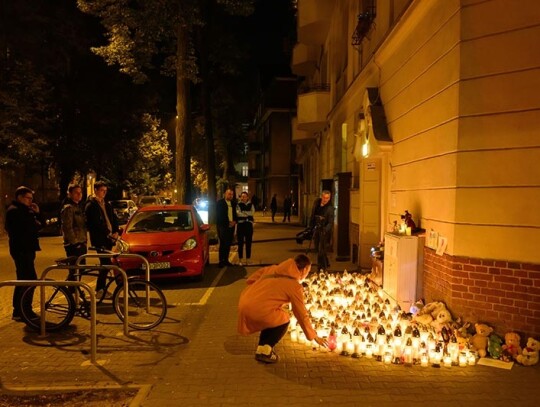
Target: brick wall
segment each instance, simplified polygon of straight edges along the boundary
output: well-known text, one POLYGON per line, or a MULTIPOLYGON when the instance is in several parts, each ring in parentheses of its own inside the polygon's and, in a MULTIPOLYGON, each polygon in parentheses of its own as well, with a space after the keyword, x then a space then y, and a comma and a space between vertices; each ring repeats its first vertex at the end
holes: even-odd
POLYGON ((493 327, 497 334, 502 335, 510 331, 517 331, 525 340, 529 335, 540 339, 540 264, 535 264, 452 256, 445 254, 441 256, 436 255, 434 250, 424 247, 424 274, 423 295, 426 301, 444 301, 455 318, 461 316, 465 321, 485 323, 493 327))

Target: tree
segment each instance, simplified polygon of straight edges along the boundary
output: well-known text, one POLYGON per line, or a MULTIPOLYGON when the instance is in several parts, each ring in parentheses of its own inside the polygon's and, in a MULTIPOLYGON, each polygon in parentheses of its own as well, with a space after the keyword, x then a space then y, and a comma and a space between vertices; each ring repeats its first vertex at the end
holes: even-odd
POLYGON ((149 114, 144 114, 141 120, 143 128, 143 134, 135 150, 131 156, 135 164, 133 169, 127 177, 131 184, 131 189, 139 195, 144 194, 150 195, 157 194, 162 190, 169 188, 173 182, 173 178, 170 170, 170 166, 172 162, 172 153, 169 147, 168 140, 168 135, 166 131, 160 128, 160 121, 149 114))
MULTIPOLYGON (((204 26, 204 17, 208 17, 210 9, 218 4, 230 14, 245 14, 251 11, 252 0, 210 0, 201 2, 196 0, 130 0, 120 0, 113 2, 106 0, 78 0, 78 5, 81 10, 99 17, 107 32, 108 45, 93 48, 94 52, 103 57, 108 64, 119 66, 121 72, 128 73, 137 83, 148 80, 150 72, 176 76, 176 109, 177 113, 176 136, 176 182, 179 193, 178 200, 183 201, 189 200, 190 177, 190 144, 185 141, 191 132, 190 90, 192 85, 198 82, 198 68, 192 39, 195 30, 204 26)), ((212 117, 205 111, 206 124, 205 129, 209 170, 211 175, 216 165, 213 156, 212 117)), ((204 90, 204 109, 210 109, 208 90, 204 90)), ((209 178, 209 190, 214 190, 215 176, 209 178)), ((203 61, 203 83, 207 77, 206 70, 207 66, 203 61)), ((200 55, 207 56, 204 48, 200 55)), ((199 44, 208 44, 206 39, 199 44)))

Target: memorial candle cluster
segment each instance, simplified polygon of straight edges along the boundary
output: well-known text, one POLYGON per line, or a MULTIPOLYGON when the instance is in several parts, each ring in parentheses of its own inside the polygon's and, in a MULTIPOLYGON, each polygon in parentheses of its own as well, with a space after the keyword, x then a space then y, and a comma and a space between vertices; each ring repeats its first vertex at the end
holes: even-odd
MULTIPOLYGON (((436 332, 433 327, 420 325, 411 321, 411 314, 404 311, 378 286, 369 279, 369 275, 345 272, 339 273, 320 273, 309 276, 305 281, 306 287, 305 292, 306 306, 318 335, 327 338, 330 350, 347 357, 374 359, 383 363, 440 367, 467 366, 476 364, 476 354, 466 349, 460 349, 455 337, 449 331, 436 332)), ((307 340, 300 327, 296 325, 296 320, 292 316, 290 327, 290 337, 293 342, 304 343, 317 349, 317 345, 307 340)))

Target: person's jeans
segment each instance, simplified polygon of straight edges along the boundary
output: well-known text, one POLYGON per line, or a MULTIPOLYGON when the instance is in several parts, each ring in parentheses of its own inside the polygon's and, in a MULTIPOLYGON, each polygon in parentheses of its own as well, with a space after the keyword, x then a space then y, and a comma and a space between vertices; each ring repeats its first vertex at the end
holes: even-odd
POLYGON ((238 255, 241 260, 243 258, 244 250, 244 243, 246 250, 246 258, 249 259, 251 258, 251 253, 253 230, 253 224, 250 222, 241 222, 243 223, 238 223, 237 228, 238 250, 238 255))
POLYGON ((230 246, 231 247, 234 235, 234 227, 224 226, 218 226, 219 250, 219 263, 222 265, 227 264, 229 261, 230 246))
POLYGON ((263 329, 260 334, 258 346, 270 345, 273 348, 282 338, 286 334, 289 322, 272 328, 263 329))
MULTIPOLYGON (((17 280, 37 280, 37 275, 35 269, 34 263, 36 255, 35 251, 14 251, 10 253, 15 263, 17 280)), ((25 304, 21 304, 21 299, 23 292, 29 287, 25 286, 17 286, 14 288, 13 301, 13 314, 17 316, 21 315, 21 306, 30 312, 32 308, 32 304, 35 286, 31 288, 31 295, 25 297, 25 304)))

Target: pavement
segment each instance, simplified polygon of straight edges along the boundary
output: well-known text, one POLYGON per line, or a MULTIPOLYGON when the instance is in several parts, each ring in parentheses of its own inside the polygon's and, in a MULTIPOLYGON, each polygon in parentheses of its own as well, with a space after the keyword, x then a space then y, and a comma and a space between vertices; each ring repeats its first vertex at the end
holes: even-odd
MULTIPOLYGON (((314 405, 371 406, 410 406, 422 404, 436 406, 538 406, 540 397, 540 365, 529 367, 515 365, 509 370, 489 366, 445 367, 441 368, 385 364, 365 357, 358 359, 292 342, 288 335, 275 347, 281 361, 273 365, 266 365, 253 360, 258 336, 243 337, 236 334, 237 302, 247 276, 261 265, 276 263, 307 250, 307 242, 299 246, 293 238, 302 228, 294 217, 291 223, 271 222, 269 216, 263 217, 258 214, 254 230, 253 258, 254 266, 218 268, 216 264, 209 265, 203 283, 189 282, 162 284, 169 304, 167 319, 158 327, 150 331, 131 331, 129 336, 123 335, 122 326, 108 306, 98 310, 98 365, 90 363, 89 321, 75 317, 70 330, 44 337, 9 319, 11 294, 4 288, 0 293, 0 387, 4 394, 29 394, 90 389, 134 388, 138 390, 137 396, 125 402, 131 406, 310 406, 314 405)), ((332 271, 357 270, 352 264, 337 262, 330 256, 332 271)))

